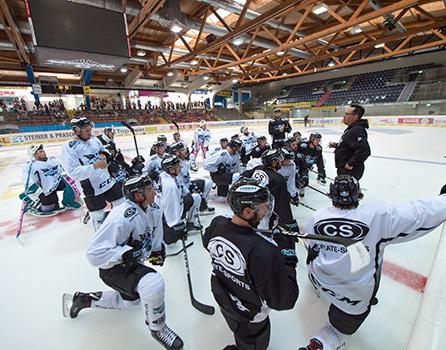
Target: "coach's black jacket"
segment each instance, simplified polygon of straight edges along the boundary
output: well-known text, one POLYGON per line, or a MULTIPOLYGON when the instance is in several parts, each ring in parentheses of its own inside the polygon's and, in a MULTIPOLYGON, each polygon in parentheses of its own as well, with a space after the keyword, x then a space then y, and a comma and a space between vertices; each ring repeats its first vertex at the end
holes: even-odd
POLYGON ((203 236, 203 244, 210 253, 213 268, 211 280, 211 286, 213 294, 220 307, 234 319, 244 322, 262 322, 268 315, 269 309, 282 310, 292 309, 297 301, 299 291, 296 279, 296 262, 288 260, 281 254, 281 249, 294 249, 294 240, 291 247, 288 241, 280 241, 276 242, 270 238, 255 232, 253 228, 236 225, 227 217, 219 216, 214 218, 203 236))
POLYGON ((361 119, 349 125, 344 132, 335 150, 335 164, 336 168, 341 168, 348 164, 354 167, 364 163, 371 153, 369 144, 367 138, 367 130, 369 126, 367 119, 361 119))

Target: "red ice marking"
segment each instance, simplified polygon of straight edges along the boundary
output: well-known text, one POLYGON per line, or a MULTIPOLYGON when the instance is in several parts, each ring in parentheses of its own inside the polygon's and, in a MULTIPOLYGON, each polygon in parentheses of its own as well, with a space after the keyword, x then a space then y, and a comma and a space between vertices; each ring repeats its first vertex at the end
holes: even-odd
MULTIPOLYGON (((49 225, 54 222, 69 222, 74 220, 79 219, 79 212, 76 210, 67 210, 55 216, 49 217, 38 217, 27 215, 24 218, 23 233, 27 233, 26 226, 32 226, 32 229, 28 231, 30 233, 41 229, 49 225)), ((6 227, 0 234, 0 240, 10 236, 16 235, 17 226, 17 222, 13 221, 7 221, 3 222, 0 222, 0 227, 6 227)))
POLYGON ((384 275, 397 282, 401 283, 410 288, 415 290, 420 293, 424 293, 425 288, 428 278, 416 272, 412 271, 400 266, 385 260, 382 267, 382 271, 384 275))

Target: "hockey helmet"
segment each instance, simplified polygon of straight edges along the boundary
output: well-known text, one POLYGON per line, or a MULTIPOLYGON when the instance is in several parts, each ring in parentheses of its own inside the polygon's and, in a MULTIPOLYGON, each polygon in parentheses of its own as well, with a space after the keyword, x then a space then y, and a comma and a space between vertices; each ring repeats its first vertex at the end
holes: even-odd
POLYGON ((316 132, 317 133, 311 133, 309 136, 309 140, 312 141, 314 139, 319 139, 319 141, 322 137, 320 133, 316 132))
POLYGON ((333 205, 340 208, 353 206, 356 207, 358 206, 359 186, 358 181, 353 177, 349 175, 338 175, 330 185, 330 196, 332 200, 333 205))
POLYGON ((205 120, 201 120, 199 124, 201 128, 202 127, 207 125, 207 121, 205 120))
POLYGON ((175 152, 180 152, 185 149, 185 146, 183 142, 177 142, 170 145, 170 150, 172 154, 175 154, 175 152))
POLYGON ((39 149, 43 149, 43 144, 34 144, 36 145, 31 145, 28 149, 28 154, 31 159, 33 159, 34 158, 36 153, 39 149))
POLYGON ((229 205, 234 214, 239 215, 242 213, 245 208, 255 209, 257 205, 264 203, 268 203, 271 197, 268 189, 264 187, 260 186, 260 182, 256 180, 251 178, 241 177, 232 185, 229 191, 228 200, 229 205))
POLYGON ((281 152, 285 160, 286 159, 294 160, 295 156, 294 151, 291 149, 287 147, 281 149, 281 152))
POLYGON ((112 132, 114 135, 116 132, 116 131, 114 127, 112 126, 108 127, 107 127, 103 129, 104 134, 105 133, 108 132, 112 132))
POLYGON ((176 165, 180 164, 181 161, 180 160, 177 156, 173 155, 168 155, 163 158, 161 162, 161 167, 166 173, 170 174, 170 170, 173 169, 175 169, 176 165))
POLYGON ((123 192, 125 197, 131 201, 135 202, 135 198, 134 194, 138 192, 139 193, 143 194, 144 190, 148 187, 152 187, 153 185, 152 181, 147 177, 145 176, 136 176, 130 178, 124 183, 123 188, 123 192))
POLYGON ((262 164, 265 166, 270 166, 272 165, 272 161, 275 160, 281 161, 284 159, 282 153, 277 149, 270 149, 266 150, 262 153, 261 158, 262 164))
POLYGON ((86 117, 80 117, 78 118, 74 118, 70 120, 71 127, 73 131, 76 131, 76 128, 82 129, 84 127, 89 126, 94 127, 94 124, 86 117))
POLYGON ((166 146, 165 142, 159 141, 160 140, 156 141, 153 145, 153 148, 165 147, 166 146))
POLYGON ((157 137, 157 141, 165 143, 167 142, 167 137, 164 135, 160 135, 157 137))
POLYGON ((261 141, 264 140, 266 141, 267 140, 265 136, 262 135, 262 136, 257 137, 257 141, 261 141))
POLYGON ((229 146, 230 148, 235 149, 235 148, 240 149, 242 146, 243 145, 241 141, 239 140, 233 139, 235 140, 231 140, 228 144, 228 148, 229 146))
POLYGON ((223 139, 222 137, 219 141, 220 143, 224 142, 228 142, 228 140, 225 136, 223 139))

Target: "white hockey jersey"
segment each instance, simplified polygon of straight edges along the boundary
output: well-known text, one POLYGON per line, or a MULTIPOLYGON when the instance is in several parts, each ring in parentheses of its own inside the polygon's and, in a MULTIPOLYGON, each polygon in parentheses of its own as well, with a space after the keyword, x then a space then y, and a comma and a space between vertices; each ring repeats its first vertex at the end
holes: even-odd
POLYGON ((197 128, 194 134, 194 143, 199 145, 203 145, 204 147, 208 147, 210 143, 211 138, 211 134, 209 130, 208 129, 204 129, 200 127, 198 128, 197 128))
POLYGON ((127 244, 133 241, 138 240, 143 243, 143 248, 142 261, 150 256, 152 250, 158 252, 161 248, 163 233, 160 208, 154 203, 145 210, 127 199, 120 204, 114 207, 102 225, 92 238, 86 254, 89 261, 93 266, 104 269, 110 268, 123 262, 122 255, 127 251, 133 248, 127 244))
POLYGON ((246 136, 243 132, 240 136, 240 140, 243 144, 244 145, 246 154, 249 155, 254 147, 256 146, 257 142, 257 138, 254 134, 254 133, 251 132, 247 135, 246 136))
POLYGON ((55 157, 49 157, 46 161, 36 160, 28 161, 25 165, 23 169, 23 174, 22 181, 24 185, 29 187, 34 184, 36 184, 42 189, 44 196, 48 195, 56 189, 59 184, 61 180, 62 166, 61 162, 55 157), (27 178, 29 173, 29 179, 27 178))
POLYGON ((241 173, 240 166, 240 159, 239 154, 235 154, 231 155, 227 150, 225 150, 219 153, 217 152, 206 158, 203 163, 204 169, 210 172, 216 172, 220 164, 223 164, 228 172, 236 172, 241 173))
POLYGON ((387 245, 397 243, 409 241, 425 235, 437 227, 446 220, 446 194, 423 200, 415 200, 407 204, 392 205, 384 204, 364 204, 355 209, 345 210, 333 207, 317 211, 305 227, 305 233, 350 238, 356 240, 361 240, 370 254, 371 261, 368 266, 352 274, 350 270, 350 261, 345 246, 323 242, 310 241, 310 247, 317 245, 320 249, 319 255, 309 266, 309 278, 317 290, 331 303, 348 314, 358 315, 366 312, 379 285, 384 250, 387 245))
POLYGON ((115 183, 115 179, 110 174, 107 169, 95 169, 93 165, 99 158, 99 153, 105 152, 102 143, 95 137, 93 137, 86 141, 76 138, 64 144, 62 151, 62 163, 69 176, 80 183, 85 194, 89 194, 89 192, 93 191, 92 195, 97 196, 109 190, 115 183))
POLYGON ((186 192, 189 192, 189 188, 191 179, 189 171, 190 163, 190 161, 186 160, 181 160, 181 169, 180 173, 177 177, 177 178, 179 182, 186 192))
POLYGON ((162 158, 156 154, 150 157, 146 162, 144 167, 142 171, 142 174, 146 176, 152 174, 150 173, 154 172, 159 176, 162 170, 161 168, 161 164, 162 158))
POLYGON ((166 222, 169 227, 172 227, 180 222, 182 217, 184 207, 183 198, 186 193, 185 189, 182 187, 178 178, 164 172, 160 174, 161 209, 163 214, 166 222))
POLYGON ((295 178, 296 180, 296 166, 294 162, 293 161, 288 165, 282 165, 281 167, 277 172, 282 175, 285 179, 287 183, 287 189, 289 193, 292 198, 295 197, 297 192, 295 178))
POLYGON ((261 158, 251 158, 248 162, 246 168, 246 170, 250 170, 258 166, 263 164, 261 158))

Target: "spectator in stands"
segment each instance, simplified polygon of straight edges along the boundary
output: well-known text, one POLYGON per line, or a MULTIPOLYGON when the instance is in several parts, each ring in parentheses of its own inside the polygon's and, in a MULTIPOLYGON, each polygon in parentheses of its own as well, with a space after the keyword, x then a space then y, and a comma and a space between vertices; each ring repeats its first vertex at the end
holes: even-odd
MULTIPOLYGON (((329 148, 335 148, 335 167, 336 165, 338 175, 348 175, 353 176, 358 181, 362 178, 365 168, 364 163, 371 153, 370 147, 367 138, 367 130, 369 127, 368 121, 362 118, 366 110, 362 106, 353 104, 347 107, 343 118, 343 121, 347 126, 339 142, 329 142, 329 148)), ((362 198, 364 194, 360 193, 358 197, 362 198)))

